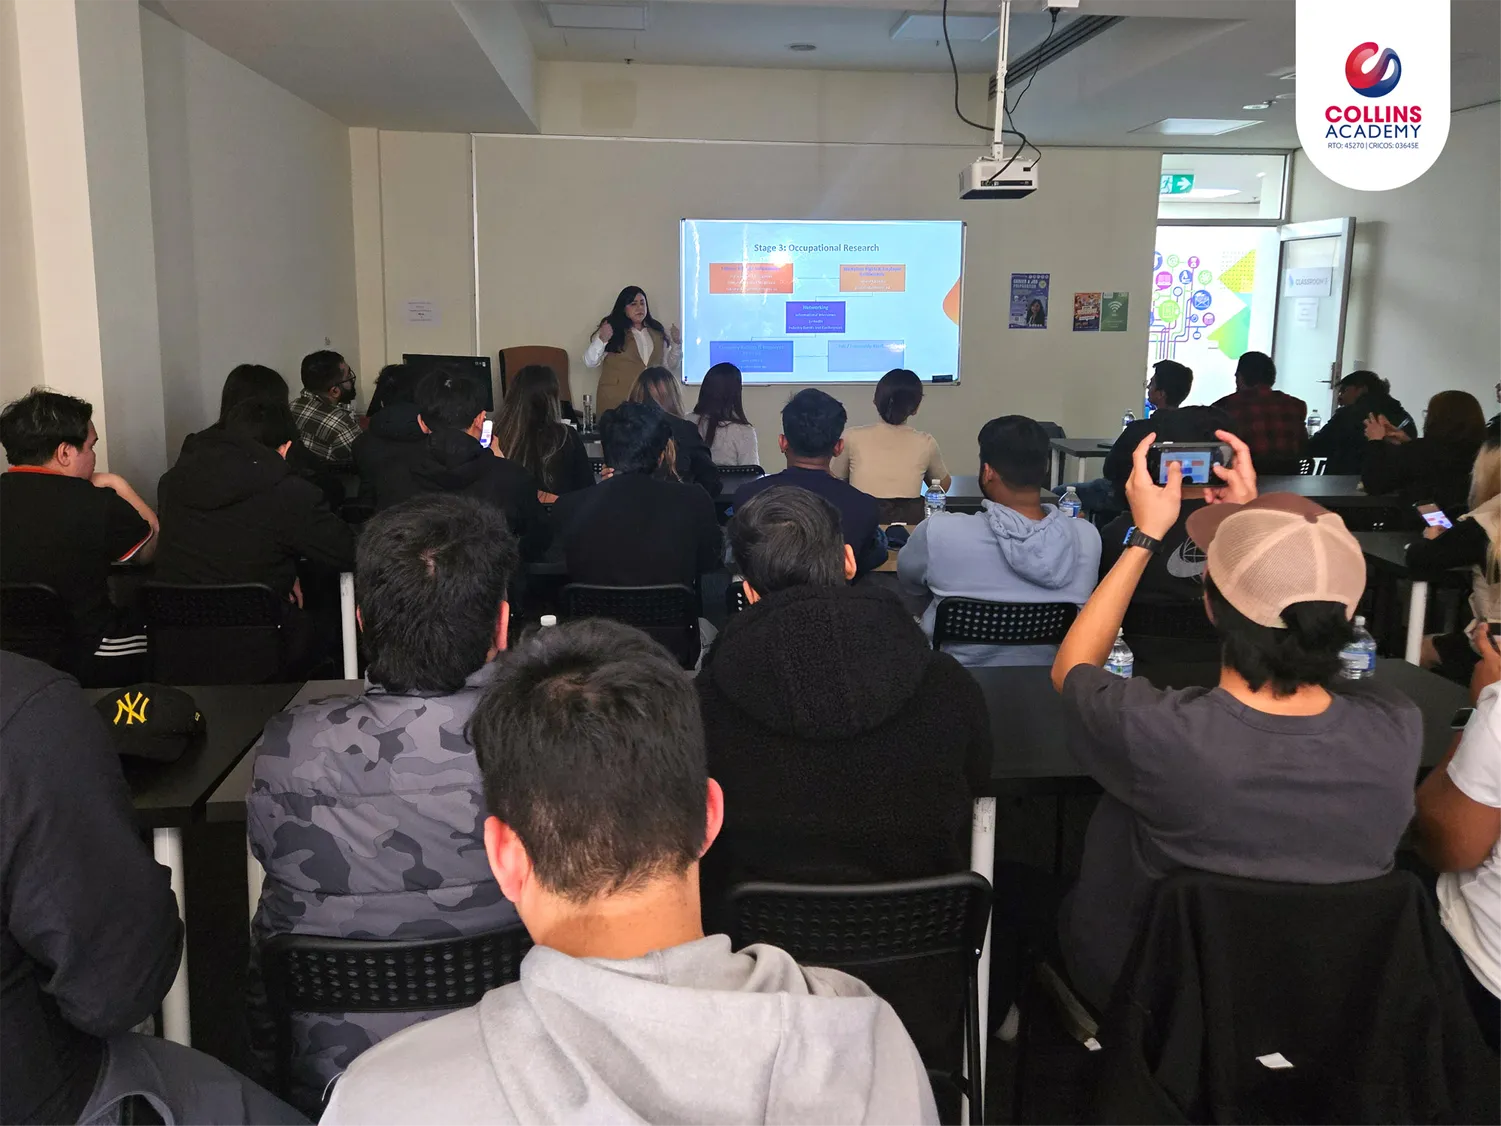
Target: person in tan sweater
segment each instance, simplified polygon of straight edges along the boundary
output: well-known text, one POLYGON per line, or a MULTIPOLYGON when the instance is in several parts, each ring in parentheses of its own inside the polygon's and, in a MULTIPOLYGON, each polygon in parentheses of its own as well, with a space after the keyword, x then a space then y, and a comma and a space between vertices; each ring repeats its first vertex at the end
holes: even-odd
POLYGON ((829 468, 832 475, 847 480, 860 491, 879 498, 901 498, 921 496, 928 481, 936 479, 946 491, 952 481, 935 438, 906 424, 917 413, 923 397, 922 380, 908 369, 892 369, 878 382, 873 400, 882 421, 844 431, 844 449, 829 468))

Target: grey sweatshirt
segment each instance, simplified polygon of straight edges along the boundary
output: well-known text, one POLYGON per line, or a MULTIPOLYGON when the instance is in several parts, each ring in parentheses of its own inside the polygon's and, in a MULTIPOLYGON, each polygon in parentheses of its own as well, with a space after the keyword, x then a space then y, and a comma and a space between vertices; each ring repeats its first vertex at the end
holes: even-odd
POLYGON ((727 936, 716 935, 631 960, 578 959, 538 946, 525 957, 519 982, 489 992, 478 1005, 405 1030, 362 1054, 338 1083, 322 1124, 522 1122, 641 1123, 937 1123, 937 1115, 924 1065, 895 1012, 861 982, 835 970, 801 967, 779 948, 757 944, 733 954, 727 936))

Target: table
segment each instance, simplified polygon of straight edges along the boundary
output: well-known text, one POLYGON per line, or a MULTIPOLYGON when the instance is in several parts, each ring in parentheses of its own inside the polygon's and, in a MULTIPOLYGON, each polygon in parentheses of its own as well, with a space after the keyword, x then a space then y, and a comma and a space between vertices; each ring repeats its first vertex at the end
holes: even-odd
POLYGON ((1056 489, 1064 484, 1067 458, 1071 456, 1082 462, 1088 459, 1106 457, 1114 444, 1116 438, 1053 438, 1050 443, 1052 454, 1051 482, 1056 489))
MULTIPOLYGON (((208 797, 244 756, 271 716, 281 710, 297 691, 297 684, 188 686, 181 689, 193 697, 206 725, 203 735, 174 763, 121 759, 139 825, 152 831, 153 853, 157 861, 168 868, 180 915, 186 920, 182 829, 202 818, 208 797)), ((186 1045, 191 1043, 186 943, 174 982, 162 1004, 164 1037, 186 1045)), ((91 704, 114 690, 89 688, 84 694, 91 704)))
POLYGON ((1378 494, 1373 496, 1364 492, 1358 475, 1281 475, 1258 477, 1258 493, 1287 492, 1312 499, 1332 510, 1360 508, 1387 509, 1401 508, 1400 502, 1394 496, 1378 494))

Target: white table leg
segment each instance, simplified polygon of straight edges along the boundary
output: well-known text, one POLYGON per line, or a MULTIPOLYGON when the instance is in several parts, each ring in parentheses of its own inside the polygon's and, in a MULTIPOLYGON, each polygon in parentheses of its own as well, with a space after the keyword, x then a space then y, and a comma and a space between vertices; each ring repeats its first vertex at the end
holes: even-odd
POLYGON ((1404 657, 1408 663, 1419 664, 1426 620, 1426 608, 1428 599, 1429 585, 1426 581, 1412 580, 1411 586, 1408 615, 1406 645, 1404 657))
MULTIPOLYGON (((182 954, 174 981, 162 1004, 163 1024, 162 1033, 164 1038, 185 1045, 190 1045, 190 1020, 186 931, 182 954)), ((184 880, 184 864, 181 829, 173 828, 157 828, 152 833, 153 853, 156 860, 168 868, 171 874, 171 885, 185 928, 187 920, 184 880)))
POLYGON ((265 876, 265 872, 260 863, 255 857, 250 847, 247 833, 246 848, 246 868, 247 876, 249 917, 252 921, 257 911, 265 876))
MULTIPOLYGON (((971 869, 993 883, 996 833, 996 797, 980 797, 975 799, 973 806, 972 823, 971 869)), ((991 955, 992 924, 988 921, 979 964, 979 1015, 981 1040, 979 1050, 981 1072, 979 1089, 983 1092, 987 1065, 988 1030, 989 973, 991 955)))
POLYGON ((340 597, 343 674, 345 679, 358 679, 358 669, 354 585, 354 575, 350 572, 343 572, 340 576, 340 597))

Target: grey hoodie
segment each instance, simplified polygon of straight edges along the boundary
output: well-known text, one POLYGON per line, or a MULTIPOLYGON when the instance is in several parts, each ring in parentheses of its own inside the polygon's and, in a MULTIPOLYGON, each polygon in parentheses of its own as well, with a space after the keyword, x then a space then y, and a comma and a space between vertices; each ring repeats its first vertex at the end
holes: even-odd
POLYGON ((937 1123, 936 1111, 924 1065, 894 1010, 859 981, 838 971, 800 967, 784 950, 759 944, 733 954, 727 936, 715 935, 631 960, 577 959, 540 945, 527 954, 519 982, 488 992, 478 1005, 405 1030, 361 1055, 338 1083, 321 1123, 490 1123, 523 1122, 634 1123, 937 1123))
MULTIPOLYGON (((904 592, 932 597, 920 623, 931 639, 938 600, 947 597, 965 597, 1004 602, 1065 602, 1083 606, 1096 584, 1102 545, 1098 531, 1087 521, 1068 517, 1054 505, 1043 505, 1045 519, 1036 522, 1009 508, 986 499, 981 513, 970 515, 944 513, 918 524, 898 556, 898 579, 904 592)), ((965 665, 1050 665, 1056 652, 1053 646, 956 645, 947 650, 965 665)))

